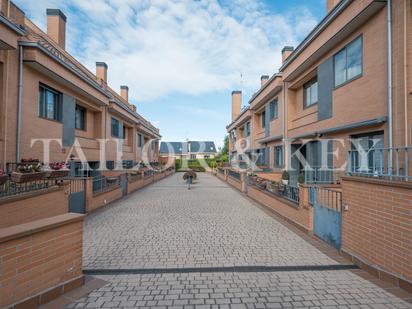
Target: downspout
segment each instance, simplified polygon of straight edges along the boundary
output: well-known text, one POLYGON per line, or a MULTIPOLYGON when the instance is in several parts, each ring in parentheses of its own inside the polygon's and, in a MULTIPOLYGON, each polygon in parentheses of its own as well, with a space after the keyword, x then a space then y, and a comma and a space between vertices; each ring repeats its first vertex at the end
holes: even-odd
POLYGON ((287 155, 286 138, 286 106, 287 108, 286 99, 286 82, 283 81, 282 97, 283 111, 283 120, 282 124, 283 138, 283 166, 287 171, 287 166, 289 163, 290 162, 286 162, 287 155))
POLYGON ((391 5, 391 0, 387 0, 387 37, 388 59, 388 128, 388 149, 389 147, 388 156, 388 174, 392 176, 392 166, 393 138, 392 133, 393 135, 393 116, 392 111, 393 107, 392 94, 392 34, 391 5))
POLYGON ((403 26, 404 38, 403 40, 404 44, 403 48, 404 58, 404 111, 405 133, 405 147, 409 147, 409 138, 408 117, 408 88, 407 55, 407 38, 408 40, 407 31, 408 31, 407 24, 407 1, 405 0, 404 3, 404 28, 403 26))
POLYGON ((16 163, 20 162, 21 154, 20 143, 21 145, 21 133, 22 111, 22 104, 23 82, 23 46, 19 45, 19 57, 18 78, 18 104, 17 125, 16 147, 16 163))

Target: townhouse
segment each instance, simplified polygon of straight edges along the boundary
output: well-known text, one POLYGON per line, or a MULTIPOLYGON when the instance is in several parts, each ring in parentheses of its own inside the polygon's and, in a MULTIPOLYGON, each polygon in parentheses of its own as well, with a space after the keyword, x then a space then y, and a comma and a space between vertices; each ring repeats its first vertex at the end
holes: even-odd
POLYGON ((241 96, 240 92, 232 93, 232 122, 227 128, 230 138, 232 155, 236 154, 233 147, 238 136, 244 131, 246 118, 250 125, 250 151, 260 154, 265 167, 275 171, 279 165, 294 171, 293 182, 297 182, 297 175, 305 173, 306 182, 335 182, 339 176, 335 171, 344 168, 351 172, 361 172, 367 174, 393 174, 401 176, 411 175, 408 160, 412 159, 410 149, 412 129, 412 53, 411 14, 412 0, 389 1, 363 0, 327 0, 327 14, 321 21, 297 47, 285 47, 282 51, 282 64, 278 73, 272 76, 252 97, 247 108, 240 113, 237 95, 241 96), (361 170, 358 146, 365 150, 376 149, 368 152, 368 157, 361 170), (297 156, 297 149, 306 161, 306 165, 297 156), (279 106, 270 110, 275 100, 279 106), (283 160, 276 158, 282 152, 283 160))
POLYGON ((42 161, 63 161, 69 158, 75 162, 73 173, 81 175, 81 161, 87 161, 92 169, 98 168, 103 161, 109 170, 120 162, 125 168, 143 160, 150 162, 157 162, 160 135, 159 130, 137 112, 135 106, 129 102, 129 88, 122 85, 119 94, 108 86, 108 65, 103 62, 96 62, 96 73, 91 72, 66 51, 66 16, 58 9, 47 9, 47 34, 25 16, 24 12, 7 0, 2 0, 0 19, 0 167, 6 168, 9 163, 18 162, 23 158, 36 158, 42 161), (50 151, 46 151, 44 143, 37 139, 50 139, 50 151))

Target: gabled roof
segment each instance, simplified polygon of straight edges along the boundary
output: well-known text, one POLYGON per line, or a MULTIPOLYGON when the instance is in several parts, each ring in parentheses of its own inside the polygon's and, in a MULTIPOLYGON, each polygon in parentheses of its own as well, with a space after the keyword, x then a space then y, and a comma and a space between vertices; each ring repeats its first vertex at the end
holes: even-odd
POLYGON ((206 153, 217 153, 215 145, 213 141, 191 141, 190 144, 190 152, 195 153, 195 152, 206 153))
POLYGON ((160 149, 160 154, 173 154, 177 155, 186 154, 190 151, 190 153, 215 153, 217 152, 215 144, 213 141, 190 141, 188 142, 161 142, 160 149))

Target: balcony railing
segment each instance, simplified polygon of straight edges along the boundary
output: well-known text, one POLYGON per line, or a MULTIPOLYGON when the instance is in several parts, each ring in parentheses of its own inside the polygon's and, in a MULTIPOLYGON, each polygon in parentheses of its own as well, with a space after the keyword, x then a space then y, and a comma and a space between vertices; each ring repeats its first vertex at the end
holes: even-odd
POLYGON ((232 170, 228 170, 228 176, 238 181, 242 180, 241 179, 241 177, 240 173, 232 170))
POLYGON ((119 186, 121 182, 121 176, 111 177, 99 176, 101 177, 95 177, 93 180, 93 194, 96 194, 104 192, 109 190, 112 188, 119 186))
POLYGON ((412 181, 412 147, 404 147, 400 148, 379 148, 367 150, 366 151, 352 150, 348 152, 348 158, 347 173, 352 176, 369 177, 380 178, 399 181, 412 181))

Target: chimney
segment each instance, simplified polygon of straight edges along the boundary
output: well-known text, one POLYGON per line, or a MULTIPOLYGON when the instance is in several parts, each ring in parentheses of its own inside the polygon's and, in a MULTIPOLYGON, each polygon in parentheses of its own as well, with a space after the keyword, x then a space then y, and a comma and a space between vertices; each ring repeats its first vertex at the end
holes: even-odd
POLYGON ((267 75, 262 75, 261 78, 261 87, 263 87, 269 79, 269 76, 267 75))
POLYGON ((339 0, 326 0, 326 8, 327 14, 341 1, 339 0))
POLYGON ((233 120, 240 114, 242 102, 242 92, 240 91, 232 91, 232 120, 233 120))
POLYGON ((108 67, 106 63, 104 62, 96 62, 96 76, 105 83, 107 84, 107 73, 108 67))
POLYGON ((291 46, 285 46, 282 50, 282 63, 284 63, 292 52, 294 51, 294 48, 291 46))
POLYGON ((128 97, 129 90, 128 86, 123 85, 119 87, 121 88, 121 92, 121 94, 120 92, 122 98, 126 101, 128 102, 129 100, 129 95, 128 97))
POLYGON ((47 9, 47 32, 48 36, 58 44, 61 48, 65 49, 66 41, 66 21, 67 19, 65 15, 58 9, 47 9))

